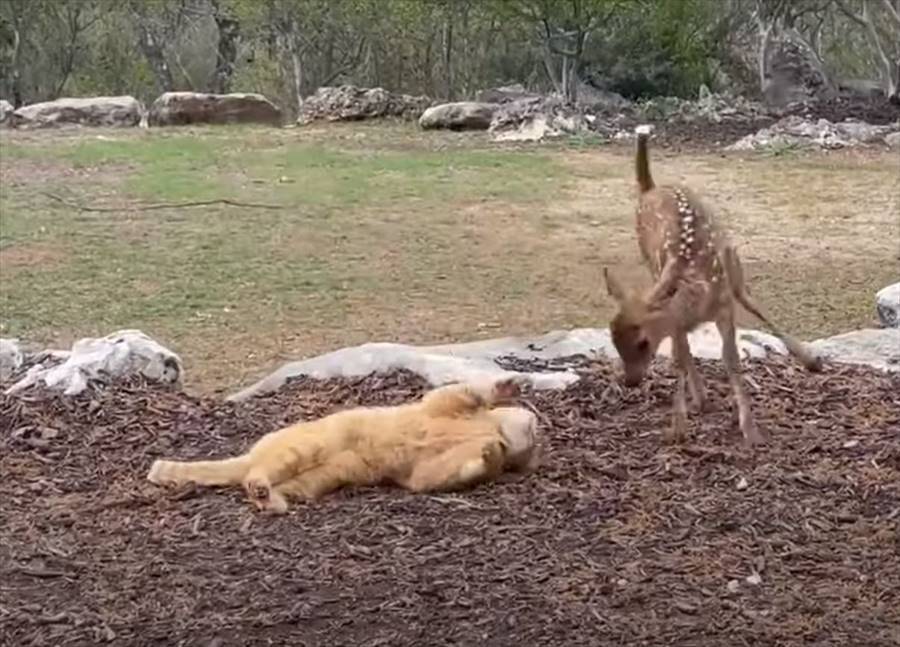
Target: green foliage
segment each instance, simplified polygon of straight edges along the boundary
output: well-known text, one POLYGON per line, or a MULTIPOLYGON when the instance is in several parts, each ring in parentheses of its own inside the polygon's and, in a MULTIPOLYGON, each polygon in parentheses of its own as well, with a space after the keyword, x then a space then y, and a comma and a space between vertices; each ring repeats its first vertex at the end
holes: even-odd
MULTIPOLYGON (((149 103, 166 84, 172 89, 211 90, 217 68, 220 39, 217 16, 226 15, 238 25, 231 89, 261 91, 288 110, 320 86, 351 83, 443 98, 470 98, 482 87, 519 82, 537 90, 559 89, 576 77, 635 99, 661 95, 694 96, 701 83, 714 87, 721 72, 732 79, 757 79, 753 58, 759 29, 755 8, 762 7, 762 17, 796 29, 816 41, 816 47, 833 72, 877 79, 880 66, 865 29, 840 6, 857 15, 863 5, 856 0, 641 0, 0 0, 0 97, 33 102, 64 95, 131 94, 149 103)), ((900 52, 898 30, 881 3, 871 2, 876 28, 891 60, 900 52)))
POLYGON ((601 85, 634 99, 663 95, 695 96, 700 84, 710 84, 713 70, 711 63, 716 53, 716 35, 710 20, 716 0, 680 0, 676 2, 637 1, 626 3, 616 15, 614 24, 605 33, 605 38, 597 41, 591 53, 593 63, 586 72, 601 85))

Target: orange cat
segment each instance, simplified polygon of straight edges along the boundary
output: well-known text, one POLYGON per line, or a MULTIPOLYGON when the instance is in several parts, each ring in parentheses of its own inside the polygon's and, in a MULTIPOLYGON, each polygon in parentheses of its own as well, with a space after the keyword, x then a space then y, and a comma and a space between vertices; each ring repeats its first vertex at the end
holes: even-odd
POLYGON ((344 486, 392 483, 415 492, 455 490, 496 478, 505 470, 527 471, 535 468, 539 463, 537 417, 525 408, 497 406, 519 395, 518 378, 467 384, 451 384, 431 390, 415 402, 389 407, 361 407, 337 412, 317 420, 301 422, 264 435, 243 455, 222 460, 186 462, 156 460, 146 478, 156 484, 193 482, 205 485, 241 485, 259 509, 285 513, 289 496, 312 500, 344 486))

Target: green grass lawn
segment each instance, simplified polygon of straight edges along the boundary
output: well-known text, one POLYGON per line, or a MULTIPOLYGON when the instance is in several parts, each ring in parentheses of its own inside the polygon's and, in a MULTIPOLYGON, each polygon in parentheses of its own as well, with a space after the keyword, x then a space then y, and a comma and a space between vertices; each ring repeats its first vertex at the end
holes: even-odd
MULTIPOLYGON (((178 351, 186 359, 192 386, 232 389, 283 360, 368 340, 447 341, 510 333, 539 333, 551 328, 604 324, 610 310, 599 281, 601 263, 628 266, 633 277, 642 278, 632 234, 631 151, 581 142, 537 146, 491 145, 482 134, 421 133, 412 125, 339 125, 304 129, 231 128, 9 133, 0 136, 0 335, 63 346, 76 338, 136 326, 178 351), (284 206, 277 210, 219 205, 140 211, 139 204, 226 199, 284 206), (81 211, 55 201, 48 193, 72 203, 112 209, 104 212, 81 211)), ((872 294, 897 268, 886 240, 859 228, 890 219, 891 181, 884 157, 831 160, 793 156, 724 161, 713 155, 669 159, 659 153, 658 174, 698 184, 738 218, 737 229, 753 251, 741 251, 759 282, 753 292, 798 334, 826 334, 865 322, 872 294), (801 293, 802 284, 836 271, 833 255, 848 244, 857 258, 842 265, 842 283, 803 293, 829 295, 828 302, 801 313, 784 296, 801 293), (821 209, 803 208, 796 194, 820 179, 829 190, 840 177, 842 192, 821 209), (813 234, 836 237, 828 252, 817 254, 813 234)))

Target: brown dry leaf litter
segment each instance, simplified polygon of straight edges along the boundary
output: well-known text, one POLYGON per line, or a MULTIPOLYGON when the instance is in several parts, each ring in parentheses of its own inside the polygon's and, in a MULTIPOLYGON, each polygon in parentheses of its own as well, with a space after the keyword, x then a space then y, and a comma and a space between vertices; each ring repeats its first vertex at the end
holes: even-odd
POLYGON ((714 411, 695 423, 693 443, 676 449, 660 446, 660 430, 667 424, 673 375, 660 366, 641 390, 618 389, 606 362, 587 367, 584 380, 562 392, 527 393, 525 400, 541 411, 551 441, 548 462, 538 474, 459 494, 427 496, 374 488, 338 493, 316 504, 296 504, 287 517, 258 516, 235 490, 160 490, 143 480, 153 458, 219 456, 241 450, 263 433, 303 416, 317 416, 351 404, 400 403, 423 392, 424 382, 406 372, 357 380, 297 381, 270 397, 235 406, 133 384, 77 397, 0 398, 0 642, 4 645, 501 645, 899 645, 900 626, 900 378, 861 368, 831 366, 822 375, 808 375, 789 363, 773 360, 749 363, 755 412, 774 438, 769 449, 745 451, 732 430, 728 384, 719 363, 703 363, 714 411))

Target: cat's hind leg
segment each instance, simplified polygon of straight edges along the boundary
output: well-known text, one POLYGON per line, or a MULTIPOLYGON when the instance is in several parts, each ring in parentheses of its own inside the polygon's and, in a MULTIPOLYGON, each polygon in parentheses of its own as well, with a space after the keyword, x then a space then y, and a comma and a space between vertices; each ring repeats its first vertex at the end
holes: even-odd
POLYGON ((422 399, 422 407, 428 415, 436 417, 453 417, 473 412, 479 409, 489 408, 509 401, 519 396, 524 379, 514 374, 514 376, 500 379, 486 378, 464 383, 455 383, 442 386, 432 390, 425 394, 422 399))
POLYGON ((275 490, 269 477, 265 474, 263 470, 251 470, 245 478, 243 482, 243 486, 248 498, 259 510, 280 513, 287 511, 287 501, 275 490))
POLYGON ((416 492, 458 490, 495 478, 504 470, 505 450, 502 440, 497 438, 465 442, 428 459, 417 463, 408 477, 400 483, 403 487, 416 492))
POLYGON ((338 453, 321 465, 302 472, 287 480, 277 485, 275 489, 278 494, 310 500, 315 500, 333 491, 345 486, 362 485, 371 485, 380 480, 380 475, 357 453, 349 450, 338 453))
POLYGON ((254 463, 241 482, 249 499, 258 509, 276 512, 284 512, 287 508, 287 501, 274 489, 278 484, 290 478, 297 471, 296 461, 288 460, 285 456, 281 455, 257 458, 254 463))

